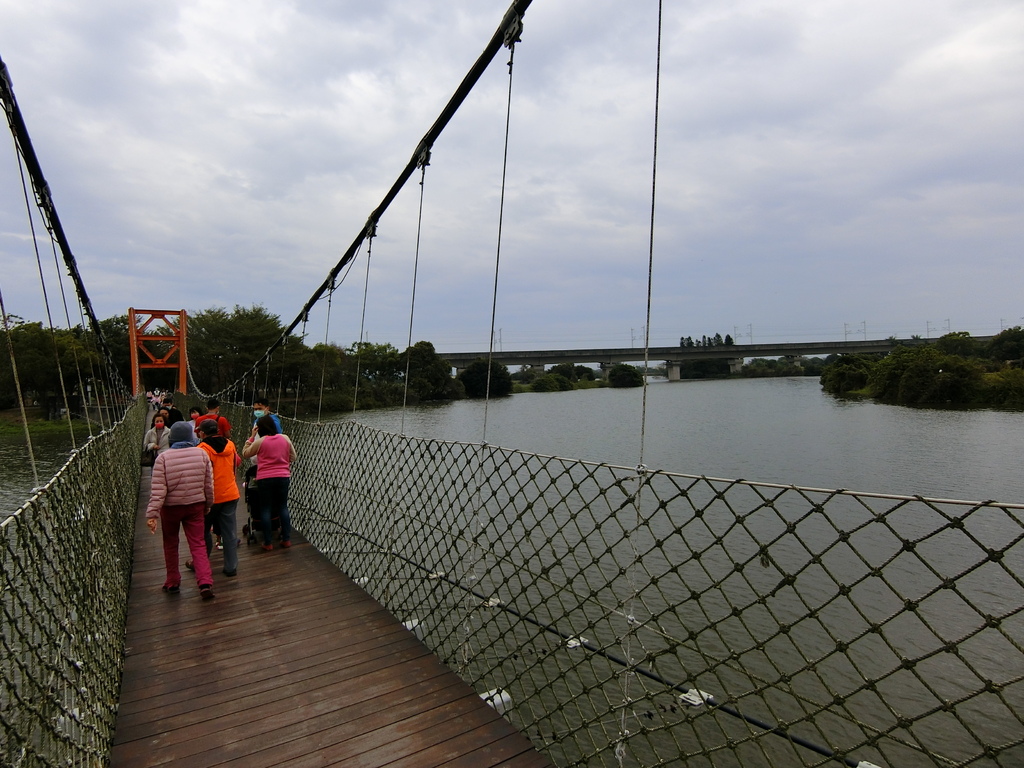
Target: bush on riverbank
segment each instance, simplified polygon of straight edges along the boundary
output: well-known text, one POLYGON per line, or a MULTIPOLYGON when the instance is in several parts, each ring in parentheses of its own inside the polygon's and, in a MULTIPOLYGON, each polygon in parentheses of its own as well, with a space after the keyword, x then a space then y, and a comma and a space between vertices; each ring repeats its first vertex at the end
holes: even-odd
POLYGON ((948 334, 929 345, 897 348, 885 356, 843 355, 825 367, 820 380, 825 391, 835 395, 856 394, 871 397, 885 403, 904 405, 952 405, 1024 408, 1024 371, 1019 366, 1019 358, 1009 357, 1024 352, 1024 331, 1016 327, 1004 332, 983 346, 962 332, 948 334))

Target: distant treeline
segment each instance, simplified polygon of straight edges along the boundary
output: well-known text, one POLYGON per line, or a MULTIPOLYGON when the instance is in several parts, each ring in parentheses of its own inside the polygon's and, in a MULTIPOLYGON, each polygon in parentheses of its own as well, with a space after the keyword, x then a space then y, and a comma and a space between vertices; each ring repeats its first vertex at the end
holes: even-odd
POLYGON ((886 355, 842 355, 827 365, 820 376, 824 391, 837 395, 857 395, 870 397, 886 403, 905 405, 943 405, 1024 408, 1024 369, 1020 366, 1024 353, 1024 331, 1018 326, 1003 331, 986 343, 979 342, 965 332, 949 333, 930 344, 910 347, 901 345, 886 355))

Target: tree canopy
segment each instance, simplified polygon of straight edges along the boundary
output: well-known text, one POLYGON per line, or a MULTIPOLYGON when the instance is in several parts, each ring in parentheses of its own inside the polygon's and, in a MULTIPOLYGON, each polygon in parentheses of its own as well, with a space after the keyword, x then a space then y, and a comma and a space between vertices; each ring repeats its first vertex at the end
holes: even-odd
POLYGON ((458 377, 464 388, 466 396, 471 398, 496 397, 504 397, 512 394, 513 387, 512 377, 506 366, 495 361, 490 361, 490 384, 488 393, 488 361, 484 359, 477 359, 461 372, 458 377))

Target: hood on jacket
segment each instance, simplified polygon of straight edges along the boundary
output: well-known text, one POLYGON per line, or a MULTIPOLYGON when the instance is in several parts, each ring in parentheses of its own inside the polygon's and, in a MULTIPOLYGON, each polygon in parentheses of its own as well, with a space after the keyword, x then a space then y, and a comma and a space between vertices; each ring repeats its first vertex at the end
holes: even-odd
POLYGON ((221 453, 225 450, 228 443, 228 438, 221 436, 216 435, 204 438, 201 442, 212 447, 217 454, 221 453))

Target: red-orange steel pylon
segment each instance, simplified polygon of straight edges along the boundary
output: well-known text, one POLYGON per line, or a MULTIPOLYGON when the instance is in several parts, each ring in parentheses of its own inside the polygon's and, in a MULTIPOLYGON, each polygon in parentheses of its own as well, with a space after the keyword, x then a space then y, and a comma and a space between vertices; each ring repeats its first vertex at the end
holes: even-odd
POLYGON ((129 308, 128 313, 129 340, 131 351, 132 380, 133 392, 137 394, 141 391, 140 369, 159 369, 176 368, 178 372, 176 391, 184 393, 187 389, 186 320, 186 310, 149 310, 129 308), (147 342, 158 342, 163 354, 154 351, 147 347, 147 342), (140 349, 145 355, 149 362, 140 362, 140 349))

